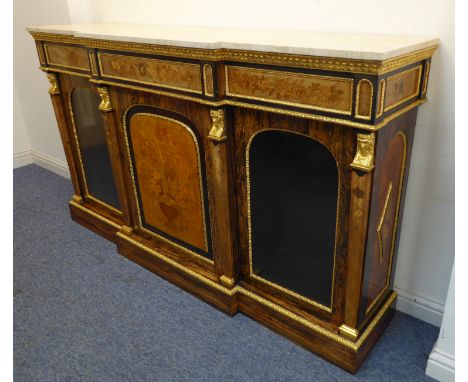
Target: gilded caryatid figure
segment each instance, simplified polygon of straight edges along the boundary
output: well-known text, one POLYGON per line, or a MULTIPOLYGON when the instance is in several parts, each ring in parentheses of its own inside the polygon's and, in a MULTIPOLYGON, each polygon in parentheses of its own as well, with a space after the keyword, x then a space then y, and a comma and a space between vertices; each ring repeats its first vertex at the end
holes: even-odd
POLYGON ((375 137, 374 133, 367 134, 357 133, 357 147, 355 156, 351 166, 356 169, 368 172, 374 168, 374 155, 375 137))
POLYGON ((47 77, 50 83, 50 89, 49 87, 48 93, 52 95, 56 95, 60 94, 60 90, 58 84, 57 78, 55 74, 53 73, 47 73, 47 77))
POLYGON ((99 109, 104 112, 107 112, 112 111, 112 107, 109 94, 108 89, 107 87, 98 87, 97 90, 101 98, 101 102, 99 106, 99 109))
POLYGON ((210 131, 208 136, 211 140, 215 141, 220 142, 224 141, 226 139, 224 122, 224 111, 221 109, 217 110, 212 110, 211 109, 210 114, 212 121, 212 127, 210 131))

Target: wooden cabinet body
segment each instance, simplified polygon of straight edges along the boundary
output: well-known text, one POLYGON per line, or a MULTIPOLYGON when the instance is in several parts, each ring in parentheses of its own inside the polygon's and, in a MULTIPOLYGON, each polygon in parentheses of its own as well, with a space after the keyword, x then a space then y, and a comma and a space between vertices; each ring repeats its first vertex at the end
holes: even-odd
POLYGON ((50 92, 75 191, 69 206, 74 220, 117 244, 120 253, 231 315, 240 311, 347 370, 355 372, 392 317, 396 293, 391 289, 418 105, 424 102, 434 45, 386 60, 359 60, 225 49, 188 48, 78 37, 32 30, 42 67, 51 82, 50 92))

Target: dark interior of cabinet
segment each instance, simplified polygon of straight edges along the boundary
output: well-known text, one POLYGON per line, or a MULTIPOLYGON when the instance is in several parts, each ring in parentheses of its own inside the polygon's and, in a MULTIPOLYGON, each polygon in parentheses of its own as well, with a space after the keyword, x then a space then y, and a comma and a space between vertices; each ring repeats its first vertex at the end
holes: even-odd
POLYGON ((315 301, 326 306, 331 306, 333 278, 338 190, 338 172, 336 162, 327 148, 318 142, 306 136, 280 131, 266 131, 258 134, 253 138, 249 151, 249 168, 252 250, 252 268, 254 275, 315 301))
POLYGON ((73 89, 71 95, 71 104, 77 137, 88 190, 93 197, 119 210, 120 206, 110 160, 109 151, 106 141, 103 119, 98 108, 100 101, 99 95, 87 87, 78 86, 73 89))

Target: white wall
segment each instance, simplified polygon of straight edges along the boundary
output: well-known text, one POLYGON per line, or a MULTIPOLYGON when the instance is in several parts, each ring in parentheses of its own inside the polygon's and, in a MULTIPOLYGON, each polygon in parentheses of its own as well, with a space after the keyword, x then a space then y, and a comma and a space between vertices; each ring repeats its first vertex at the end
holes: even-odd
POLYGON ((455 275, 453 267, 451 276, 444 314, 438 339, 429 357, 426 372, 426 374, 442 382, 450 382, 455 381, 455 285, 454 283, 455 275))
POLYGON ((28 138, 27 130, 23 116, 23 111, 21 110, 21 106, 18 97, 16 87, 14 84, 13 93, 13 118, 14 122, 13 141, 13 152, 15 165, 16 167, 26 165, 32 163, 29 136, 28 138))
POLYGON ((59 172, 60 168, 65 175, 66 162, 48 92, 49 84, 45 74, 38 69, 39 65, 34 40, 25 30, 26 26, 46 24, 69 23, 70 19, 66 0, 43 0, 39 1, 15 0, 14 5, 14 138, 14 166, 26 164, 34 161, 48 167, 55 165, 54 169, 59 172))
MULTIPOLYGON (((278 2, 267 0, 242 0, 232 1, 206 0, 134 0, 130 1, 104 0, 98 1, 68 0, 71 21, 75 23, 101 21, 185 25, 222 26, 342 32, 420 35, 436 36, 440 38, 441 45, 433 60, 431 78, 428 90, 429 102, 420 107, 403 223, 401 241, 396 269, 395 286, 399 293, 398 308, 434 324, 440 325, 454 254, 454 16, 454 1, 438 0, 353 0, 293 0, 278 2)), ((63 155, 51 116, 51 108, 44 90, 46 85, 36 83, 41 92, 27 95, 29 100, 33 99, 44 107, 41 115, 36 114, 25 119, 31 142, 49 155, 61 159, 63 155), (45 131, 47 125, 47 134, 31 134, 30 130, 45 131)), ((31 65, 37 61, 31 39, 23 45, 25 59, 22 68, 31 77, 44 77, 31 65)), ((42 11, 37 15, 33 12, 22 20, 32 24, 43 24, 45 15, 42 11)), ((65 12, 61 4, 59 12, 54 11, 57 15, 65 12)), ((18 3, 27 3, 23 0, 15 2, 15 9, 18 3)), ((27 114, 35 114, 26 107, 27 114)))

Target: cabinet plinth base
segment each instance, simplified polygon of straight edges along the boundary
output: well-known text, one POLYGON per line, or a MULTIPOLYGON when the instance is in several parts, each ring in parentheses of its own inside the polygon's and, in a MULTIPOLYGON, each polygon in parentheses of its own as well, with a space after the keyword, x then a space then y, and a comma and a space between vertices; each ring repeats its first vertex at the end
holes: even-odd
POLYGON ((354 342, 340 336, 337 329, 336 333, 316 326, 309 322, 302 322, 300 316, 284 310, 273 304, 267 304, 260 302, 257 296, 245 294, 245 290, 239 295, 239 310, 256 321, 300 345, 323 358, 352 373, 356 372, 393 317, 394 313, 393 303, 396 297, 396 293, 391 294, 387 301, 376 315, 362 335, 354 342))
POLYGON ((231 316, 235 314, 238 310, 237 295, 234 288, 229 289, 206 277, 199 275, 194 271, 183 265, 178 263, 159 252, 138 243, 138 241, 123 233, 117 233, 117 240, 118 252, 122 255, 181 288, 227 314, 231 316))
POLYGON ((74 221, 87 228, 99 235, 115 243, 117 242, 116 232, 120 230, 121 225, 115 222, 110 219, 106 218, 90 209, 74 201, 70 201, 69 205, 70 211, 71 216, 74 221))

